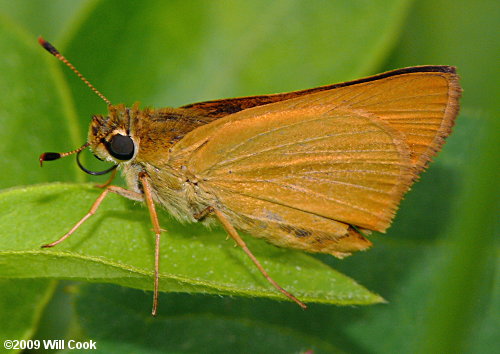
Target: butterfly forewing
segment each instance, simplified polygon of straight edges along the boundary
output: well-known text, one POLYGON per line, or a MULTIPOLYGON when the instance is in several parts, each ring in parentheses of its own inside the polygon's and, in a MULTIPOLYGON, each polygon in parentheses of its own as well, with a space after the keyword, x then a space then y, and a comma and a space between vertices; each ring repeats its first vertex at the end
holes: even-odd
MULTIPOLYGON (((335 85, 322 87, 315 89, 275 95, 248 97, 249 101, 260 105, 231 115, 232 119, 242 119, 275 111, 303 108, 334 106, 340 109, 356 110, 366 113, 370 113, 390 124, 395 129, 403 133, 411 154, 412 161, 417 173, 421 171, 440 148, 451 131, 459 107, 458 102, 461 92, 458 76, 452 67, 427 67, 423 66, 398 70, 359 80, 335 85), (259 100, 266 102, 286 98, 286 100, 264 105, 259 100)), ((240 108, 239 98, 189 105, 201 108, 208 104, 212 111, 224 111, 224 104, 229 111, 240 108)), ((204 127, 209 130, 214 129, 222 122, 217 121, 204 127)))
POLYGON ((457 76, 452 72, 420 72, 416 69, 396 75, 385 74, 376 79, 361 80, 270 104, 257 106, 223 117, 190 132, 172 149, 172 158, 184 161, 188 169, 200 182, 200 187, 215 197, 219 208, 223 209, 235 225, 257 236, 262 236, 277 244, 312 251, 333 253, 366 248, 365 240, 352 226, 384 232, 389 226, 402 197, 449 133, 457 112, 457 103, 460 92, 457 76), (345 247, 333 244, 327 245, 319 241, 332 240, 338 243, 342 237, 348 237, 345 247))

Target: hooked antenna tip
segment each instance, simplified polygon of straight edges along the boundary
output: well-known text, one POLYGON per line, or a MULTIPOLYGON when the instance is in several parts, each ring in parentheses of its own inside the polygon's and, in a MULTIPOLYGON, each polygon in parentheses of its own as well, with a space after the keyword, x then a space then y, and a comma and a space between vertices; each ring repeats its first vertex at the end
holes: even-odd
POLYGON ((44 161, 52 161, 61 158, 61 154, 59 153, 52 152, 48 152, 41 154, 40 157, 39 156, 40 166, 42 166, 44 161))
POLYGON ((55 56, 60 54, 58 50, 50 43, 40 36, 38 39, 39 44, 50 53, 55 56))

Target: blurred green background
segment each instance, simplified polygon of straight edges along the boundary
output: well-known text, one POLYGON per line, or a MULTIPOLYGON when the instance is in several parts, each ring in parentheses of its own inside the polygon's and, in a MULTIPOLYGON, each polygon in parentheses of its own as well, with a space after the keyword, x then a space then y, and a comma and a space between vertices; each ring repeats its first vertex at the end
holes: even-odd
MULTIPOLYGON (((103 103, 56 60, 37 46, 36 39, 40 34, 57 46, 113 103, 140 101, 143 106, 177 106, 207 99, 289 91, 344 81, 404 66, 434 64, 457 65, 464 91, 458 123, 442 152, 404 200, 397 217, 387 235, 374 236, 374 249, 342 261, 326 256, 316 257, 382 295, 389 303, 357 308, 314 304, 305 312, 293 304, 257 298, 221 297, 186 294, 162 294, 160 318, 151 319, 148 309, 151 294, 114 285, 59 282, 43 279, 0 279, 0 339, 94 339, 100 352, 142 353, 155 352, 306 352, 392 353, 397 352, 447 353, 452 352, 489 353, 499 352, 500 305, 498 267, 498 158, 499 50, 499 1, 436 0, 264 1, 133 1, 87 0, 15 1, 0 0, 0 127, 0 188, 56 181, 87 181, 69 158, 38 168, 37 156, 44 151, 68 151, 84 143, 90 115, 107 111, 103 103)), ((0 277, 4 277, 10 265, 0 257, 0 277)))

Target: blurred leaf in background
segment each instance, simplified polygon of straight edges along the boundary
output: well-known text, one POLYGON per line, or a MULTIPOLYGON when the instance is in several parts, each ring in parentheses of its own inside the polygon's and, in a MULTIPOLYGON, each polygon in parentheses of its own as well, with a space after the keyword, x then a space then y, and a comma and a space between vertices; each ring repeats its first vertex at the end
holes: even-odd
MULTIPOLYGON (((375 245, 370 251, 340 261, 327 256, 316 257, 388 299, 388 303, 366 307, 339 307, 313 303, 306 312, 289 303, 254 298, 222 297, 182 294, 161 294, 159 319, 152 319, 149 314, 150 296, 142 291, 108 285, 59 286, 54 294, 55 285, 38 274, 34 280, 14 279, 16 272, 33 266, 34 256, 22 258, 0 256, 0 277, 14 276, 0 282, 0 324, 1 339, 41 338, 94 339, 102 352, 218 352, 225 351, 262 352, 298 352, 312 349, 316 352, 496 352, 500 313, 498 270, 498 226, 494 218, 498 213, 498 139, 499 24, 500 6, 497 1, 408 0, 302 1, 114 1, 104 0, 58 1, 27 0, 20 2, 0 0, 0 91, 3 95, 0 105, 0 155, 2 188, 57 181, 85 181, 70 158, 38 168, 37 156, 44 151, 67 151, 83 144, 91 115, 107 111, 105 105, 63 66, 36 45, 38 34, 52 42, 114 103, 140 101, 143 106, 177 106, 207 99, 295 90, 348 80, 399 67, 428 64, 457 65, 464 89, 461 113, 453 134, 436 160, 404 200, 395 223, 387 234, 373 237, 375 245)), ((62 229, 73 221, 71 217, 47 216, 38 223, 39 235, 17 234, 14 244, 37 245, 39 237, 57 225, 62 229)), ((26 203, 11 200, 0 212, 14 230, 30 229, 11 221, 27 213, 15 206, 26 203)), ((140 206, 120 203, 117 197, 109 204, 119 203, 127 216, 134 210, 146 236, 150 225, 140 206)), ((91 227, 72 239, 74 250, 97 241, 91 227)), ((257 240, 251 244, 269 258, 275 252, 288 259, 299 253, 277 250, 257 240)), ((96 221, 97 227, 121 220, 105 210, 96 221)), ((1 231, 2 250, 10 250, 12 232, 1 231)), ((77 207, 83 214, 94 195, 90 191, 77 207)), ((134 243, 114 244, 117 239, 107 239, 110 244, 134 253, 134 243)), ((208 246, 228 245, 214 232, 208 246)), ((151 262, 147 255, 137 252, 138 262, 151 262)), ((56 269, 61 260, 41 265, 56 269)), ((3 197, 23 190, 1 192, 3 197)))

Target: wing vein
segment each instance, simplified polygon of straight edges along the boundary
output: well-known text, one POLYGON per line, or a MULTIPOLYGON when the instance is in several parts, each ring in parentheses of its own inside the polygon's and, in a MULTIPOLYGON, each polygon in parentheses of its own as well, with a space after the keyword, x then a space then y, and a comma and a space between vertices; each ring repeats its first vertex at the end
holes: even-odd
MULTIPOLYGON (((217 167, 226 166, 232 163, 256 156, 260 154, 280 149, 285 147, 289 147, 302 144, 320 140, 327 139, 334 137, 343 136, 362 134, 377 132, 377 130, 366 130, 368 131, 354 132, 345 132, 333 134, 329 134, 325 136, 316 137, 292 142, 286 144, 282 144, 274 146, 270 148, 257 151, 247 154, 238 156, 233 158, 227 159, 222 160, 211 166, 207 171, 210 171, 217 167)), ((229 151, 225 153, 226 157, 230 151, 229 151)), ((250 139, 246 140, 249 141, 250 139)))
MULTIPOLYGON (((289 183, 279 183, 272 180, 255 180, 258 182, 263 182, 278 185, 285 188, 308 195, 313 195, 321 199, 327 200, 331 202, 361 211, 376 217, 380 217, 380 215, 360 206, 350 204, 350 203, 318 193, 308 188, 289 183)), ((244 194, 236 189, 231 189, 222 186, 218 184, 218 187, 226 190, 231 192, 231 193, 235 192, 239 194, 243 195, 257 199, 267 201, 273 203, 290 207, 290 205, 276 200, 272 198, 265 198, 261 196, 251 195, 244 194)), ((305 210, 297 208, 297 210, 305 211, 305 210)))
MULTIPOLYGON (((312 181, 324 182, 327 183, 343 185, 366 190, 381 193, 381 194, 392 195, 392 192, 388 192, 383 190, 359 184, 340 181, 323 178, 302 176, 304 179, 312 181)), ((287 178, 294 178, 292 177, 284 177, 287 178)))

